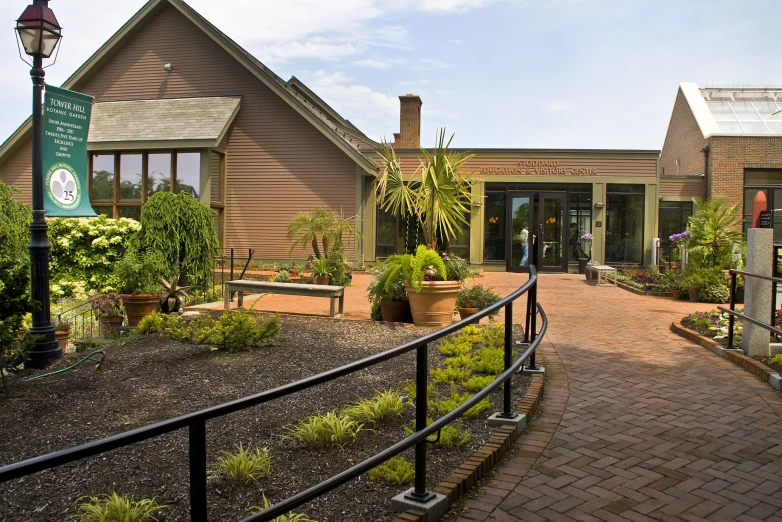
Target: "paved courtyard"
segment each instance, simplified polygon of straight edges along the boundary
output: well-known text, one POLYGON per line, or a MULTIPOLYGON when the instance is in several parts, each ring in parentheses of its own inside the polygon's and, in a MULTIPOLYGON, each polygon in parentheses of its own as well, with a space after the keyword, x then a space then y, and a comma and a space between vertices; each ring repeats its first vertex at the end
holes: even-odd
POLYGON ((647 520, 782 521, 782 399, 777 392, 738 367, 669 332, 670 322, 688 312, 712 306, 638 296, 620 289, 589 287, 580 276, 542 275, 539 295, 551 322, 542 351, 548 372, 541 414, 519 440, 517 454, 498 469, 482 498, 467 501, 467 509, 459 520, 520 521, 642 521, 647 520))

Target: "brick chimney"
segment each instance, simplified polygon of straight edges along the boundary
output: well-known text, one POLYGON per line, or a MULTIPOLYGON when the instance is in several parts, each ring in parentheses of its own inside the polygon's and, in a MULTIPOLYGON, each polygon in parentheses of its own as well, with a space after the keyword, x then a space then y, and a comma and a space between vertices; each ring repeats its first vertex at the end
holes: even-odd
POLYGON ((400 102, 400 132, 394 134, 395 138, 395 148, 401 149, 406 148, 418 148, 420 145, 420 128, 422 100, 418 95, 408 94, 404 96, 399 96, 400 102))

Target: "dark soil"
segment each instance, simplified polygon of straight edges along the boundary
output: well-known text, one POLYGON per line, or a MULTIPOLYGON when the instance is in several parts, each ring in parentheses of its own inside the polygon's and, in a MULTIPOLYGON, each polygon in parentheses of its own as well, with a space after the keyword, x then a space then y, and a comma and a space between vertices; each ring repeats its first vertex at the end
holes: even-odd
POLYGON ((695 331, 701 335, 727 348, 727 338, 719 339, 714 339, 715 332, 707 327, 694 324, 695 323, 688 318, 684 318, 681 323, 687 329, 695 331))
MULTIPOLYGON (((103 369, 95 371, 87 364, 66 373, 31 382, 13 381, 9 397, 0 400, 0 465, 5 465, 142 426, 258 392, 351 362, 423 335, 432 330, 373 323, 284 316, 282 330, 276 346, 233 355, 155 337, 128 340, 109 346, 103 369)), ((339 409, 359 398, 371 397, 375 391, 399 387, 414 376, 414 352, 341 379, 262 405, 207 422, 208 463, 211 467, 221 450, 232 450, 237 443, 269 448, 273 458, 272 475, 252 488, 240 488, 215 477, 208 478, 209 521, 238 521, 249 515, 247 508, 263 504, 262 491, 273 504, 365 459, 406 436, 403 426, 412 426, 414 410, 410 407, 401 421, 378 430, 361 432, 355 443, 343 449, 315 451, 280 443, 285 426, 309 415, 339 409)), ((0 488, 0 521, 61 521, 73 513, 74 501, 81 496, 117 492, 156 500, 171 507, 160 515, 161 522, 189 520, 188 489, 187 430, 180 431, 3 484, 0 488)), ((371 482, 364 475, 296 510, 320 521, 391 520, 390 497, 406 488, 371 482)), ((463 421, 463 427, 473 433, 469 443, 456 451, 430 450, 428 456, 427 483, 432 488, 486 441, 490 433, 484 418, 463 421)), ((528 385, 527 377, 514 377, 514 404, 528 385)), ((47 371, 65 367, 79 359, 82 354, 66 356, 47 371)), ((431 346, 430 366, 443 366, 441 354, 431 346)), ((493 411, 501 408, 501 389, 492 396, 493 411)), ((402 455, 412 461, 412 449, 402 455)), ((447 386, 441 386, 441 395, 447 395, 447 386)))

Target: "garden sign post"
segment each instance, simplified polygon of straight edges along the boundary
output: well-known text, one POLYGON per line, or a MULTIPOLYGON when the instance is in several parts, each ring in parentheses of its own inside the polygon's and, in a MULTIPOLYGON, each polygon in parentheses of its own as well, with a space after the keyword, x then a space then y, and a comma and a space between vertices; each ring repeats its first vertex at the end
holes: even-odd
POLYGON ((46 214, 50 217, 92 217, 96 215, 90 204, 87 192, 87 142, 93 97, 47 85, 44 106, 43 139, 43 168, 46 214))

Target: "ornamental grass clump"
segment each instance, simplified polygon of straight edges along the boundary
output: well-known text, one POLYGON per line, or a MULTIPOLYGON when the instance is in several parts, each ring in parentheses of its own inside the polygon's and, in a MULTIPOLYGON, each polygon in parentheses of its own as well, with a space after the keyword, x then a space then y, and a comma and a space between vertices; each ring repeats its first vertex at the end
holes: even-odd
MULTIPOLYGON (((467 392, 463 394, 459 394, 454 383, 452 384, 449 398, 438 401, 432 401, 431 406, 435 411, 441 415, 446 415, 473 397, 472 393, 467 392)), ((469 418, 475 418, 491 407, 491 402, 487 397, 465 412, 462 417, 469 418)))
POLYGON ((400 457, 393 457, 380 465, 370 470, 368 476, 371 481, 381 481, 401 486, 411 482, 415 476, 415 471, 413 465, 405 459, 400 457))
POLYGON ((379 390, 373 398, 362 400, 346 408, 342 413, 346 416, 356 421, 368 426, 375 426, 386 423, 390 423, 402 416, 404 409, 404 401, 401 395, 397 392, 389 390, 381 392, 379 390))
POLYGON ((336 447, 342 448, 349 443, 353 442, 359 432, 363 430, 363 424, 356 421, 346 415, 332 411, 322 415, 313 415, 288 428, 288 434, 281 437, 281 441, 286 441, 303 444, 309 448, 322 449, 336 447))
MULTIPOLYGON (((458 420, 456 426, 446 425, 440 430, 439 439, 436 433, 426 439, 430 442, 435 449, 442 449, 449 450, 463 446, 471 437, 470 431, 461 431, 461 424, 458 420)), ((414 424, 412 428, 405 426, 404 429, 409 436, 416 432, 414 424)), ((431 418, 427 417, 426 426, 430 425, 435 421, 431 418)))
POLYGON ((478 392, 482 390, 494 381, 495 376, 491 375, 485 376, 474 376, 469 379, 463 383, 464 388, 468 391, 473 392, 478 392))
POLYGON ((459 338, 441 343, 438 347, 440 353, 448 357, 456 357, 470 354, 472 350, 472 343, 460 341, 461 335, 459 338))
POLYGON ((430 374, 434 383, 460 383, 470 378, 471 372, 469 368, 449 367, 445 368, 437 368, 430 370, 430 374))
POLYGON ((460 356, 449 357, 445 359, 446 366, 449 368, 471 368, 475 361, 475 359, 469 355, 458 355, 460 356))
POLYGON ((472 371, 479 374, 500 375, 504 370, 504 350, 497 348, 482 348, 476 352, 476 359, 472 366, 472 371))
POLYGON ((78 513, 67 518, 80 522, 159 522, 156 516, 161 511, 168 508, 168 506, 158 504, 154 498, 135 500, 133 495, 121 495, 114 492, 107 495, 95 496, 90 497, 86 496, 80 498, 76 501, 78 513))
POLYGON ((223 451, 217 461, 216 466, 212 471, 213 474, 223 477, 236 484, 245 486, 258 481, 268 476, 271 468, 271 458, 267 448, 260 448, 248 447, 246 450, 241 443, 238 443, 235 452, 223 451))
MULTIPOLYGON (((307 515, 290 512, 290 513, 276 517, 269 522, 317 522, 316 520, 310 519, 307 515)), ((252 506, 246 510, 255 513, 262 511, 272 506, 269 502, 264 494, 263 494, 264 507, 252 506)))

